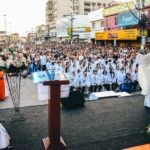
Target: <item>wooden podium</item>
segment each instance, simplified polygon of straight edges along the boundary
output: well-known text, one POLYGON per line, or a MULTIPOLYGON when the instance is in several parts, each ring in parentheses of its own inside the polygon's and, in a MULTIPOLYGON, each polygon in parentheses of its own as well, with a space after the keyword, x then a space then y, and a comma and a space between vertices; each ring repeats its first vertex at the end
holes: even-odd
POLYGON ((66 147, 65 141, 64 143, 62 136, 61 138, 60 135, 60 99, 61 85, 69 84, 69 81, 67 80, 56 80, 52 81, 46 81, 42 84, 49 87, 48 105, 48 137, 43 139, 43 143, 44 143, 45 150, 54 150, 65 149, 66 147))

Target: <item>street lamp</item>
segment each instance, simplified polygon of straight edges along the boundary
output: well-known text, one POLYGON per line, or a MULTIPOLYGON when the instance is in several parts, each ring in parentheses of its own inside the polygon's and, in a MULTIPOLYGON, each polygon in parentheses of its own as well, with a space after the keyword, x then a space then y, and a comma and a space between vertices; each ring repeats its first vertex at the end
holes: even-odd
POLYGON ((4 15, 4 20, 5 32, 5 36, 7 34, 6 27, 6 15, 4 13, 3 17, 4 15))
POLYGON ((11 22, 9 22, 10 28, 10 36, 11 34, 11 22))

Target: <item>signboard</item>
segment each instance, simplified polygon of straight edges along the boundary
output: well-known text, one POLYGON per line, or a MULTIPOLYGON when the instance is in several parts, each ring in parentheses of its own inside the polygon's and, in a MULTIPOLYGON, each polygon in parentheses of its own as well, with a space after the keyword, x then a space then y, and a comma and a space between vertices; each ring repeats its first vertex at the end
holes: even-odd
POLYGON ((129 11, 124 13, 120 13, 118 16, 118 26, 125 26, 134 25, 138 24, 138 18, 137 20, 138 16, 139 18, 138 11, 136 10, 131 11, 135 14, 134 15, 129 11))
POLYGON ((107 32, 96 32, 95 35, 95 39, 98 40, 106 40, 107 38, 107 32))
POLYGON ((137 29, 131 29, 127 30, 120 30, 121 34, 120 36, 120 40, 136 40, 138 35, 137 29))
POLYGON ((36 72, 32 73, 32 78, 34 83, 40 83, 45 81, 49 81, 49 79, 48 75, 46 71, 38 71, 40 72, 36 72))
MULTIPOLYGON (((138 37, 141 37, 142 33, 142 31, 140 30, 138 30, 138 37)), ((144 30, 144 36, 147 36, 148 35, 148 31, 146 30, 144 30)))
POLYGON ((89 33, 83 32, 85 33, 80 33, 79 35, 79 39, 89 39, 90 37, 90 33, 89 33))
POLYGON ((71 28, 73 29, 69 28, 68 29, 68 33, 70 36, 71 33, 71 29, 73 33, 77 33, 86 32, 90 32, 91 30, 91 28, 89 27, 78 27, 76 28, 71 28))
POLYGON ((132 2, 128 2, 128 6, 127 7, 127 3, 125 3, 115 6, 109 7, 105 9, 104 10, 104 16, 107 16, 120 13, 121 12, 128 11, 130 7, 131 11, 133 9, 135 9, 135 4, 131 1, 132 2))
POLYGON ((137 29, 129 29, 127 30, 115 30, 103 32, 96 32, 95 35, 95 39, 98 40, 136 40, 138 35, 138 33, 137 29))

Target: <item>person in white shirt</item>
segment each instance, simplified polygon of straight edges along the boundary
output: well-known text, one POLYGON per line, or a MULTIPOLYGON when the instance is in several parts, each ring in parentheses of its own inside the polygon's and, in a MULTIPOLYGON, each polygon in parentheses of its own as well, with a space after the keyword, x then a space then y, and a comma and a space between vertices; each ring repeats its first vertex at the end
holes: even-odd
POLYGON ((42 55, 40 57, 40 61, 41 67, 43 71, 46 70, 46 66, 47 58, 45 54, 43 52, 42 55))
POLYGON ((116 76, 114 72, 114 70, 115 69, 111 68, 110 73, 110 82, 112 91, 115 91, 117 87, 117 80, 116 76))
POLYGON ((102 79, 103 85, 107 91, 110 91, 110 77, 107 72, 106 70, 103 71, 103 75, 102 79))
POLYGON ((138 84, 138 70, 136 69, 132 75, 131 77, 132 79, 132 90, 135 91, 136 91, 138 84))
POLYGON ((102 87, 102 80, 97 71, 98 70, 94 70, 92 75, 91 78, 92 85, 91 90, 91 92, 101 91, 102 87))
POLYGON ((82 76, 80 77, 80 81, 81 85, 80 83, 81 87, 81 91, 84 95, 85 89, 86 87, 88 90, 91 86, 91 80, 90 76, 88 76, 86 71, 84 71, 82 76))
POLYGON ((126 74, 123 68, 122 68, 120 72, 116 77, 117 77, 117 84, 120 88, 121 85, 124 81, 126 74))
POLYGON ((46 69, 49 70, 51 69, 51 61, 49 60, 47 60, 46 65, 46 69))
POLYGON ((77 76, 75 71, 72 72, 69 82, 70 80, 70 89, 71 93, 73 91, 79 90, 80 88, 80 81, 78 77, 79 76, 77 76))

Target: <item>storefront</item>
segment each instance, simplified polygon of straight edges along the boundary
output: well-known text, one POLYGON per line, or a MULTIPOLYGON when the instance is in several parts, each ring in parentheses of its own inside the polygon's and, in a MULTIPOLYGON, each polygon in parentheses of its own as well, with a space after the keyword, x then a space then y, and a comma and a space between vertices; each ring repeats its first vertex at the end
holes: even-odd
POLYGON ((95 37, 96 41, 101 41, 108 45, 109 46, 117 46, 115 45, 119 46, 122 45, 122 46, 124 45, 125 46, 130 43, 130 47, 132 43, 136 43, 136 42, 138 43, 140 42, 137 42, 138 38, 138 30, 136 29, 128 29, 126 30, 116 30, 101 32, 96 32, 95 37))

